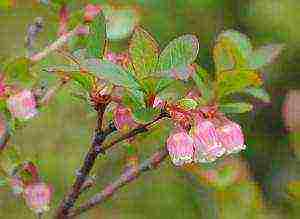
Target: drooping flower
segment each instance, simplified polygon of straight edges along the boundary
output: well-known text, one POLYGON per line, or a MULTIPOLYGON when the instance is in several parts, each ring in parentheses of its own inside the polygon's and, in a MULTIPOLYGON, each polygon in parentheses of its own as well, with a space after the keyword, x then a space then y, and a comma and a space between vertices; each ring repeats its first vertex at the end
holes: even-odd
POLYGON ((194 149, 194 142, 192 138, 188 134, 185 130, 181 129, 177 131, 176 131, 171 134, 167 140, 167 148, 170 156, 174 165, 179 166, 183 165, 184 164, 190 163, 193 161, 194 149))
POLYGON ((100 13, 102 9, 100 5, 88 4, 87 4, 85 8, 84 15, 84 21, 86 22, 90 22, 100 13))
POLYGON ((192 128, 191 133, 192 136, 195 144, 195 153, 194 158, 195 162, 212 162, 223 155, 226 151, 227 150, 223 147, 221 142, 218 136, 217 131, 213 122, 207 119, 205 119, 198 117, 200 118, 196 118, 196 123, 194 127, 192 128))
POLYGON ((34 96, 30 90, 24 90, 12 96, 10 96, 7 100, 7 105, 9 110, 14 117, 20 119, 29 119, 35 116, 38 112, 36 106, 36 101, 34 96))
POLYGON ((244 138, 241 127, 237 123, 227 120, 224 124, 217 128, 217 135, 221 142, 223 147, 226 149, 226 153, 228 154, 240 152, 242 150, 246 148, 245 144, 244 143, 244 138))
POLYGON ((132 128, 134 128, 138 125, 134 120, 130 109, 123 106, 119 104, 116 108, 114 112, 114 123, 117 129, 123 131, 127 131, 132 128))
POLYGON ((32 210, 37 213, 41 213, 49 210, 49 205, 50 203, 53 190, 52 187, 44 183, 36 183, 26 186, 23 195, 24 198, 28 207, 32 210))
POLYGON ((174 105, 170 104, 166 106, 166 108, 170 116, 174 122, 182 127, 182 128, 187 129, 190 127, 190 123, 192 119, 192 116, 190 112, 186 110, 181 108, 181 107, 174 105))
POLYGON ((165 101, 158 96, 155 96, 155 98, 153 104, 153 108, 157 108, 162 109, 164 107, 165 103, 165 101))

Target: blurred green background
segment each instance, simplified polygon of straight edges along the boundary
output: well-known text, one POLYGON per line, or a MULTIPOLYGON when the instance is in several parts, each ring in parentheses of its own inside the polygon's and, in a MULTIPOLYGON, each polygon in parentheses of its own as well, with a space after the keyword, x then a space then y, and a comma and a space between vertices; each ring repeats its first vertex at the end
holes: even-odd
MULTIPOLYGON (((208 69, 213 71, 212 48, 215 37, 220 31, 232 28, 247 34, 255 46, 261 46, 268 43, 285 43, 286 47, 279 59, 272 65, 263 70, 266 87, 271 96, 272 101, 269 105, 256 104, 254 113, 233 118, 243 126, 246 137, 247 150, 231 159, 243 167, 239 171, 246 176, 247 180, 230 182, 231 175, 223 171, 223 186, 201 180, 201 174, 193 174, 173 167, 169 159, 156 171, 148 172, 113 196, 109 201, 77 218, 136 219, 197 219, 230 218, 234 219, 251 218, 300 218, 300 188, 295 188, 289 183, 300 181, 300 145, 298 131, 288 132, 285 128, 282 115, 282 107, 287 93, 293 89, 300 89, 300 30, 298 26, 300 22, 300 4, 298 0, 157 0, 102 0, 80 1, 72 1, 71 10, 76 10, 88 2, 135 7, 138 10, 141 24, 156 38, 162 47, 175 37, 185 33, 192 33, 197 35, 200 41, 200 53, 197 61, 208 69)), ((50 218, 59 201, 70 186, 91 140, 96 116, 82 102, 71 97, 67 89, 63 89, 47 109, 14 137, 13 143, 19 146, 26 156, 36 158, 44 181, 51 183, 55 189, 51 211, 42 218, 50 218)), ((12 56, 24 54, 24 40, 27 26, 39 15, 45 19, 45 29, 40 35, 38 44, 41 48, 55 39, 58 23, 58 17, 46 7, 29 0, 17 0, 16 8, 0 11, 0 56, 12 56)), ((125 150, 114 150, 98 160, 93 172, 97 177, 97 186, 81 198, 83 199, 98 191, 122 172, 125 150)), ((14 197, 9 189, 0 188, 0 218, 35 218, 34 214, 28 209, 20 198, 14 197)), ((138 138, 139 152, 143 158, 162 145, 168 133, 168 127, 161 131, 157 127, 152 134, 138 138)), ((217 171, 221 162, 205 168, 217 171)), ((44 75, 51 85, 56 78, 44 75)), ((61 58, 54 55, 50 58, 53 62, 61 58)), ((300 101, 294 104, 300 106, 300 101)))

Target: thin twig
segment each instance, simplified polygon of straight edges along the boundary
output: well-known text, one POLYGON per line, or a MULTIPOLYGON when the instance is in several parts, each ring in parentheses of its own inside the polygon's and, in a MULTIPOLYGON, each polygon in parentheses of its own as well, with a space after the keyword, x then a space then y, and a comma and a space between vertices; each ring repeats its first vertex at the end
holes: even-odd
POLYGON ((95 130, 95 135, 91 146, 88 152, 80 169, 77 173, 76 179, 71 189, 62 201, 57 211, 56 218, 60 219, 65 218, 68 213, 69 209, 73 207, 81 192, 82 187, 88 176, 95 162, 98 155, 103 152, 101 146, 103 142, 109 134, 116 130, 114 126, 110 126, 108 129, 103 131, 100 127, 102 127, 102 119, 107 105, 106 103, 99 107, 98 114, 97 128, 95 130))
POLYGON ((133 168, 128 169, 116 180, 107 186, 99 193, 95 195, 90 199, 79 207, 73 210, 69 213, 68 218, 72 218, 83 213, 97 205, 102 203, 105 201, 121 188, 126 185, 133 181, 141 175, 141 173, 154 169, 159 166, 159 164, 163 162, 167 156, 168 154, 166 147, 164 147, 164 148, 155 153, 148 159, 141 164, 137 169, 133 168))
POLYGON ((55 84, 52 88, 51 86, 39 101, 38 100, 38 104, 39 108, 41 106, 47 106, 49 103, 53 98, 58 91, 59 90, 67 84, 68 80, 62 80, 57 84, 55 84))
POLYGON ((42 51, 33 55, 30 59, 32 63, 35 63, 43 59, 48 56, 51 52, 55 51, 60 48, 68 42, 72 37, 76 36, 78 31, 77 31, 80 26, 81 25, 79 25, 74 28, 74 29, 63 35, 58 38, 58 39, 48 46, 42 51))
POLYGON ((137 135, 148 131, 149 127, 150 127, 160 120, 169 116, 166 114, 168 113, 162 112, 159 116, 152 121, 146 124, 138 126, 138 127, 124 134, 118 138, 114 140, 108 144, 103 146, 104 151, 105 151, 111 148, 118 143, 123 141, 127 139, 129 139, 137 135))

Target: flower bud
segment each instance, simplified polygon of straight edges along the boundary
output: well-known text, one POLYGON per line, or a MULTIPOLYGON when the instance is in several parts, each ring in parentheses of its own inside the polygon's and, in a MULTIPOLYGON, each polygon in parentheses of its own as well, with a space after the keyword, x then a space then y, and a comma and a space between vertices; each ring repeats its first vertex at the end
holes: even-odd
POLYGON ((87 22, 91 22, 101 11, 102 10, 100 6, 99 5, 87 4, 85 8, 84 15, 84 21, 87 22))
POLYGON ((205 119, 197 118, 195 127, 192 128, 191 132, 193 139, 195 143, 195 154, 194 158, 196 162, 211 162, 215 161, 218 157, 220 157, 224 154, 226 150, 222 146, 221 142, 218 137, 216 129, 213 123, 209 120, 205 119))
POLYGON ((30 90, 24 90, 20 92, 19 93, 9 97, 7 101, 7 105, 9 110, 13 116, 14 117, 20 119, 29 119, 35 116, 38 112, 36 106, 36 101, 34 96, 30 90))
POLYGON ((123 131, 127 131, 132 128, 134 128, 138 125, 134 120, 132 116, 131 111, 129 108, 123 107, 123 106, 119 104, 116 108, 114 112, 114 122, 117 129, 123 131))
POLYGON ((167 140, 167 147, 170 156, 174 165, 179 166, 183 165, 184 164, 191 163, 193 160, 194 148, 194 144, 193 140, 184 129, 171 134, 167 140))
POLYGON ((37 213, 41 213, 49 210, 49 206, 52 194, 52 187, 44 183, 36 183, 26 186, 26 187, 23 195, 27 205, 30 209, 37 213))
POLYGON ((244 138, 240 125, 237 124, 237 123, 230 121, 226 121, 225 124, 217 128, 217 133, 222 145, 226 150, 226 152, 227 154, 236 153, 246 148, 246 146, 244 144, 244 138))

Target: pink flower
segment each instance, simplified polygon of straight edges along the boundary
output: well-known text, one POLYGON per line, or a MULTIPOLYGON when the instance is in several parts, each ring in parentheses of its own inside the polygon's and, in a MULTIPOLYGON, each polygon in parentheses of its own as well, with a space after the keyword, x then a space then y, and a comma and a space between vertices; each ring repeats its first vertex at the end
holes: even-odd
POLYGON ((49 210, 49 206, 52 194, 52 187, 44 183, 36 183, 29 185, 25 188, 24 193, 23 195, 27 205, 29 208, 37 213, 41 213, 49 210))
POLYGON ((226 150, 226 152, 227 154, 236 153, 246 148, 246 146, 244 144, 244 137, 240 126, 236 123, 228 120, 225 124, 217 128, 217 133, 222 145, 226 150))
POLYGON ((87 4, 85 8, 84 15, 84 21, 86 22, 90 22, 101 12, 102 8, 99 6, 101 5, 87 4))
POLYGON ((127 131, 132 128, 134 128, 138 125, 133 119, 131 112, 129 108, 126 108, 119 104, 116 108, 114 112, 114 122, 117 129, 123 131, 127 131))
POLYGON ((191 132, 193 139, 195 143, 195 155, 194 157, 195 161, 202 162, 211 162, 215 161, 218 157, 220 157, 224 154, 226 150, 222 147, 222 143, 219 139, 216 129, 214 125, 211 121, 207 119, 197 118, 195 127, 193 127, 191 132))
POLYGON ((4 82, 4 76, 2 76, 4 75, 0 76, 0 98, 5 96, 6 89, 7 87, 4 82))
POLYGON ((162 109, 164 107, 165 103, 166 102, 159 97, 157 95, 154 100, 153 107, 153 108, 157 108, 162 109))
POLYGON ((77 31, 77 35, 82 36, 88 35, 90 33, 89 26, 80 26, 79 28, 78 26, 76 33, 77 31))
POLYGON ((36 101, 34 96, 30 90, 24 90, 20 92, 19 93, 9 97, 7 101, 7 105, 9 110, 14 117, 20 119, 29 119, 35 116, 38 112, 36 106, 36 101))
POLYGON ((193 161, 194 147, 194 142, 193 140, 188 134, 185 130, 181 129, 181 130, 175 132, 171 134, 167 140, 167 147, 170 156, 174 165, 179 166, 183 165, 184 164, 190 163, 193 161))

